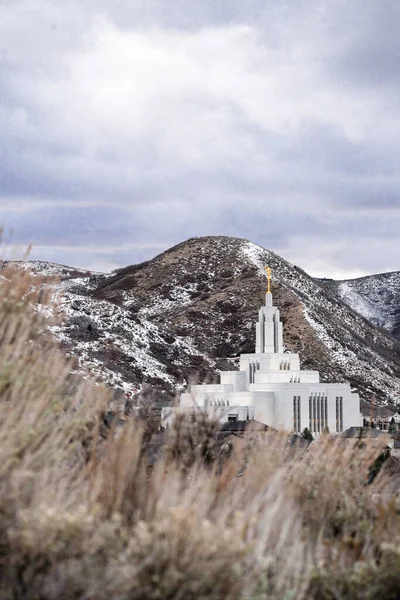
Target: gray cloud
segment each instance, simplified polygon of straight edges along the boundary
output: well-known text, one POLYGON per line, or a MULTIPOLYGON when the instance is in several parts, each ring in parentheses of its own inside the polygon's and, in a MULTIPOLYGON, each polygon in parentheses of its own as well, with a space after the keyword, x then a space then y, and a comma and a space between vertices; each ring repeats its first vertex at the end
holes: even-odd
POLYGON ((395 249, 400 218, 398 159, 400 154, 398 84, 400 4, 395 0, 318 2, 314 0, 276 2, 188 1, 169 4, 156 1, 99 0, 85 3, 42 0, 22 0, 0 8, 5 18, 0 18, 0 107, 2 135, 0 146, 0 222, 14 229, 14 243, 34 243, 36 256, 96 268, 96 263, 112 268, 147 258, 167 246, 194 235, 224 234, 248 238, 274 250, 315 274, 352 274, 399 268, 395 249))
POLYGON ((372 90, 377 88, 392 87, 398 90, 400 82, 398 67, 400 60, 400 40, 399 36, 400 14, 400 6, 398 2, 387 0, 377 3, 372 0, 363 3, 363 11, 358 3, 347 3, 347 10, 343 10, 332 29, 332 34, 338 37, 337 50, 331 57, 329 65, 331 74, 351 85, 361 92, 359 86, 372 90))

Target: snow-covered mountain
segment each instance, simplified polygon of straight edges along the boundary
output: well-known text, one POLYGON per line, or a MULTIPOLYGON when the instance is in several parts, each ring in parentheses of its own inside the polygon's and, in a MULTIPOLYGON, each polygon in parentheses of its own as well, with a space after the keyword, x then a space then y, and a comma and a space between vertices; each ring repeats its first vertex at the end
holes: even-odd
MULTIPOLYGON (((392 333, 370 322, 365 310, 359 314, 359 305, 351 304, 340 287, 351 282, 316 281, 300 269, 271 252, 245 240, 228 237, 204 237, 190 239, 147 262, 118 270, 110 274, 97 274, 43 262, 31 262, 20 265, 47 279, 54 288, 54 298, 63 319, 63 325, 51 329, 65 348, 76 356, 77 371, 90 370, 98 380, 125 391, 144 385, 150 385, 172 394, 192 381, 214 380, 219 369, 232 369, 237 365, 240 352, 253 352, 255 340, 255 323, 260 305, 264 302, 265 282, 264 266, 268 264, 272 268, 274 301, 280 309, 284 327, 284 342, 289 349, 300 353, 303 368, 319 370, 323 381, 349 381, 366 399, 375 393, 384 404, 400 402, 400 351, 398 342, 392 333), (49 279, 55 275, 60 278, 56 285, 49 279)), ((389 315, 391 309, 382 301, 382 314, 389 315)), ((379 325, 390 323, 388 316, 379 325)), ((360 299, 365 296, 357 289, 360 299)))
POLYGON ((333 293, 346 304, 374 324, 384 328, 391 332, 395 337, 400 338, 400 272, 391 272, 368 276, 360 278, 342 281, 324 280, 320 280, 321 284, 326 286, 333 293))

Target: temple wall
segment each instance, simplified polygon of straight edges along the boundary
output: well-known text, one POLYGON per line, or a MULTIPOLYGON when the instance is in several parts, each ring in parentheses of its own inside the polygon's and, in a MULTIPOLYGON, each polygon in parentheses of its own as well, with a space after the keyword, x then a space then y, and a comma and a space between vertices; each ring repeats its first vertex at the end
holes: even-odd
POLYGON ((285 399, 284 404, 286 412, 285 422, 288 430, 294 430, 294 411, 293 402, 295 397, 300 398, 299 404, 300 410, 300 431, 307 427, 314 433, 321 433, 326 423, 330 432, 334 434, 339 433, 352 426, 360 426, 361 420, 359 406, 359 399, 357 394, 352 394, 349 384, 328 384, 302 385, 285 385, 285 399))
POLYGON ((246 384, 247 380, 246 377, 246 373, 242 371, 229 371, 225 372, 220 372, 220 378, 221 384, 227 384, 232 385, 234 391, 241 392, 246 390, 246 384))
POLYGON ((254 362, 259 363, 261 372, 265 372, 271 370, 289 370, 300 371, 300 362, 299 355, 295 353, 282 353, 268 354, 255 353, 253 354, 242 354, 240 358, 240 370, 243 371, 247 370, 249 363, 254 362))
POLYGON ((273 392, 261 391, 253 394, 253 401, 254 419, 271 427, 275 427, 276 428, 274 424, 276 420, 276 403, 273 392))
POLYGON ((280 371, 258 372, 255 373, 254 383, 250 384, 250 390, 255 389, 254 385, 260 384, 279 383, 319 383, 319 373, 315 371, 292 371, 278 370, 280 371))
POLYGON ((210 417, 215 419, 223 423, 227 422, 231 418, 235 418, 239 421, 244 421, 249 420, 254 418, 254 414, 253 407, 243 404, 226 407, 213 407, 208 409, 208 413, 210 417))
POLYGON ((233 392, 233 386, 229 384, 224 385, 218 384, 210 384, 206 385, 196 385, 192 386, 190 392, 183 393, 180 398, 180 407, 191 407, 195 406, 204 407, 209 400, 217 397, 215 396, 224 397, 231 392, 233 392))

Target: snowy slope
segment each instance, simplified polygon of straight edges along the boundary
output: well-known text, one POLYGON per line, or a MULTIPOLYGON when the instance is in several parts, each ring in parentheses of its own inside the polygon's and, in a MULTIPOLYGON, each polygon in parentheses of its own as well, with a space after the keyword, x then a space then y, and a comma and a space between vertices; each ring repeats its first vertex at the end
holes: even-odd
POLYGON ((397 337, 400 337, 400 272, 391 272, 363 277, 350 280, 340 281, 322 280, 322 283, 330 287, 337 297, 354 310, 374 324, 384 328, 397 337))
MULTIPOLYGON (((98 381, 126 392, 138 389, 144 382, 149 385, 155 385, 172 392, 186 384, 183 373, 190 365, 192 356, 195 364, 204 363, 206 371, 212 370, 213 364, 195 350, 192 341, 188 336, 178 337, 172 341, 148 317, 155 311, 143 309, 141 316, 136 314, 129 293, 122 293, 126 299, 120 307, 111 301, 94 298, 91 294, 99 285, 113 278, 113 274, 90 273, 86 271, 42 261, 18 261, 13 264, 24 269, 29 269, 32 274, 44 280, 45 286, 52 288, 53 309, 61 319, 61 324, 49 328, 70 356, 76 356, 76 373, 86 376, 88 372, 98 381)), ((159 310, 163 303, 159 302, 159 310)))

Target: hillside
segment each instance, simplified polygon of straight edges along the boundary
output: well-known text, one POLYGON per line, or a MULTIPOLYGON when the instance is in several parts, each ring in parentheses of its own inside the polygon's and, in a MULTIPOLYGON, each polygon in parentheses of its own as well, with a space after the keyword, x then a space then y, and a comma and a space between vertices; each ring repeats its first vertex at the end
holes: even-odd
POLYGON ((341 281, 325 280, 319 280, 321 284, 326 287, 341 300, 351 308, 356 311, 367 319, 372 323, 386 329, 396 337, 400 339, 400 272, 393 272, 373 275, 355 279, 341 281))
POLYGON ((323 381, 349 381, 366 399, 375 393, 382 403, 396 403, 400 397, 400 350, 396 339, 390 332, 370 322, 343 301, 333 285, 313 279, 300 269, 271 252, 245 240, 226 237, 191 238, 147 262, 118 270, 110 274, 94 274, 46 263, 29 263, 32 271, 45 277, 58 275, 62 281, 53 288, 65 324, 52 330, 66 349, 77 356, 77 370, 90 369, 98 379, 122 390, 128 390, 146 384, 163 389, 172 394, 191 381, 214 380, 219 369, 235 368, 240 352, 253 352, 255 340, 254 323, 265 292, 264 265, 269 264, 273 271, 273 293, 284 323, 284 342, 289 350, 300 352, 302 368, 319 370, 323 381))

